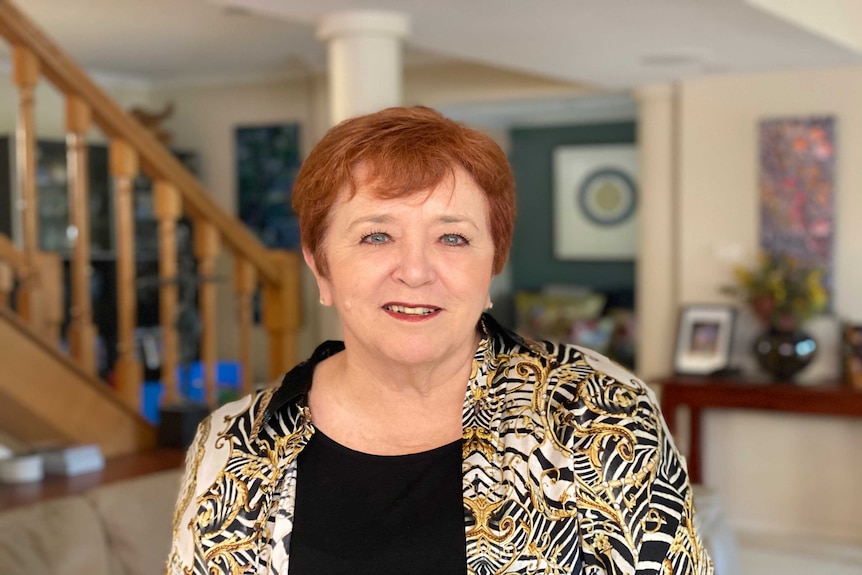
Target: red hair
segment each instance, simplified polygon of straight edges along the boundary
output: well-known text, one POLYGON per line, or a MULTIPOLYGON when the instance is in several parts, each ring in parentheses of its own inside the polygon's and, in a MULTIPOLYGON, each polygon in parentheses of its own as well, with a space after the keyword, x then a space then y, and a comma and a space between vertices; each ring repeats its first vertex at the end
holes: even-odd
POLYGON ((319 273, 328 276, 328 268, 322 244, 329 224, 329 213, 344 186, 348 186, 350 197, 357 193, 355 171, 360 163, 368 170, 363 183, 371 183, 380 198, 394 198, 429 190, 438 185, 446 176, 454 176, 455 167, 463 168, 486 194, 489 207, 489 226, 495 244, 494 275, 501 271, 508 257, 512 239, 515 215, 514 178, 505 153, 489 136, 448 119, 432 109, 424 107, 394 107, 375 113, 346 120, 333 127, 314 148, 301 166, 292 193, 292 205, 299 218, 302 243, 313 255, 319 273))

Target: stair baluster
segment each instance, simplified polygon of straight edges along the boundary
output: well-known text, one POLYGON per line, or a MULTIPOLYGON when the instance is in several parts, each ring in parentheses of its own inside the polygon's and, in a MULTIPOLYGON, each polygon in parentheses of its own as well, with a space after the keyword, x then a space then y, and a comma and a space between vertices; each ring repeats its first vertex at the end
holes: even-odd
POLYGON ((216 260, 220 250, 220 237, 216 228, 208 221, 198 218, 194 223, 194 249, 199 279, 198 296, 199 311, 202 327, 200 343, 200 358, 202 365, 206 403, 212 408, 217 407, 218 403, 216 384, 217 338, 217 310, 215 274, 216 260))
POLYGON ((14 287, 15 278, 13 266, 8 262, 4 261, 0 261, 0 307, 8 309, 10 304, 10 295, 14 287))
POLYGON ((274 262, 280 282, 276 284, 268 282, 264 284, 263 299, 264 324, 269 334, 269 347, 270 381, 276 380, 295 364, 296 352, 296 335, 301 324, 300 281, 300 255, 296 252, 291 252, 280 250, 270 250, 270 258, 274 262))
POLYGON ((251 343, 253 319, 253 300, 257 287, 257 276, 256 271, 250 262, 239 256, 235 256, 234 287, 236 293, 239 334, 239 358, 241 369, 241 387, 242 393, 247 394, 253 392, 253 381, 251 347, 251 343))
POLYGON ((63 282, 63 264, 59 254, 51 252, 38 251, 36 255, 36 275, 40 280, 32 293, 35 306, 40 310, 38 316, 40 322, 36 328, 52 345, 59 346, 61 341, 61 328, 64 315, 63 282))
POLYGON ((178 268, 176 235, 177 223, 182 214, 181 198, 175 186, 165 180, 159 180, 154 183, 155 206, 154 211, 158 221, 159 249, 159 314, 162 338, 161 379, 164 391, 160 401, 163 406, 179 402, 180 396, 176 374, 179 344, 176 325, 178 306, 178 268))
POLYGON ((36 255, 39 248, 38 217, 38 204, 36 186, 35 157, 35 105, 34 90, 39 78, 40 70, 39 62, 32 51, 20 45, 13 45, 13 80, 19 90, 18 117, 16 135, 16 175, 20 201, 18 208, 23 211, 23 242, 25 259, 27 266, 26 274, 17 294, 17 312, 25 321, 35 325, 40 323, 38 316, 39 310, 33 301, 33 293, 38 283, 36 255))
POLYGON ((69 195, 69 227, 73 231, 70 270, 70 323, 67 334, 71 354, 87 373, 95 375, 97 370, 96 347, 97 330, 92 320, 92 306, 90 284, 91 260, 90 256, 89 181, 88 151, 86 137, 91 125, 91 110, 79 97, 67 96, 66 102, 67 156, 69 195))
POLYGON ((136 258, 134 248, 134 212, 133 181, 138 172, 138 155, 125 140, 113 139, 110 146, 110 165, 114 184, 115 200, 117 247, 117 360, 115 366, 115 374, 117 391, 121 399, 128 405, 137 410, 140 406, 143 369, 135 354, 137 314, 136 258))

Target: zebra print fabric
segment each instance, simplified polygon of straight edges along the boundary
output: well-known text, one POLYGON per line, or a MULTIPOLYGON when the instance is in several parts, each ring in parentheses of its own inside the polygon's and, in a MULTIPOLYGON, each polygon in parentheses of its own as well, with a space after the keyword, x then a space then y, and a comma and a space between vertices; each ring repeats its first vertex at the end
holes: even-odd
MULTIPOLYGON (((498 326, 490 316, 482 316, 482 327, 487 334, 477 350, 463 408, 463 492, 468 575, 538 574, 675 575, 712 573, 711 562, 694 529, 692 498, 684 465, 668 434, 651 392, 641 381, 603 357, 580 347, 528 341, 498 326)), ((304 400, 315 364, 343 347, 330 341, 285 377, 282 387, 221 407, 202 426, 187 459, 187 468, 176 511, 173 547, 167 568, 171 575, 253 574, 287 575, 297 470, 296 458, 314 432, 304 400)))

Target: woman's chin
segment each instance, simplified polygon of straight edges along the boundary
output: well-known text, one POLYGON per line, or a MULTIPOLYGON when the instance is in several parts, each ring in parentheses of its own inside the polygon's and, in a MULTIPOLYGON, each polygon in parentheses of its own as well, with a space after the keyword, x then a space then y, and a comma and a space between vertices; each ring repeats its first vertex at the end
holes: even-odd
MULTIPOLYGON (((436 333, 434 337, 414 337, 388 338, 384 341, 375 342, 371 347, 372 353, 377 356, 377 360, 406 367, 412 366, 435 365, 460 355, 458 349, 452 347, 452 343, 436 333)), ((465 347, 464 354, 473 353, 465 347)))
POLYGON ((432 363, 436 363, 442 360, 446 354, 440 347, 426 343, 418 343, 414 345, 405 343, 399 345, 389 346, 385 349, 379 349, 380 355, 388 361, 393 363, 405 366, 419 366, 432 363))

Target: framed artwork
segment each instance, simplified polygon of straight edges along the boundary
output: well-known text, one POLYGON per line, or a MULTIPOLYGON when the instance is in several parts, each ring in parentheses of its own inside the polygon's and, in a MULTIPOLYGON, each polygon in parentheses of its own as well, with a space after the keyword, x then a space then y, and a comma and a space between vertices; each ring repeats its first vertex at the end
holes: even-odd
POLYGON ((736 310, 730 306, 702 304, 684 306, 680 311, 674 359, 674 369, 677 374, 708 375, 728 368, 730 361, 732 339, 736 310))
POLYGON ((855 390, 862 391, 862 325, 856 324, 844 323, 842 333, 842 345, 843 367, 844 377, 846 384, 855 390))
POLYGON ((295 123, 286 124, 235 128, 238 211, 239 217, 258 237, 267 247, 298 250, 300 246, 298 220, 290 205, 293 185, 301 163, 299 148, 299 125, 295 123))
POLYGON ((631 260, 636 258, 638 189, 637 184, 637 151, 633 143, 620 145, 564 146, 555 148, 553 152, 553 240, 555 258, 562 260, 631 260))
POLYGON ((760 203, 760 247, 766 253, 791 255, 805 266, 824 269, 824 282, 827 292, 831 295, 834 226, 835 148, 835 118, 827 116, 819 117, 772 119, 760 122, 759 129, 760 172, 759 177, 760 203))

